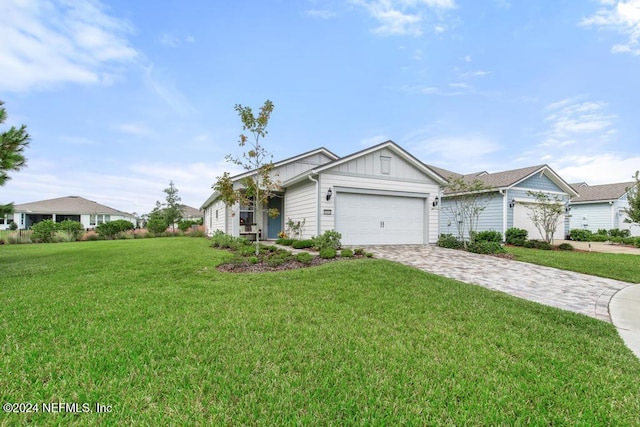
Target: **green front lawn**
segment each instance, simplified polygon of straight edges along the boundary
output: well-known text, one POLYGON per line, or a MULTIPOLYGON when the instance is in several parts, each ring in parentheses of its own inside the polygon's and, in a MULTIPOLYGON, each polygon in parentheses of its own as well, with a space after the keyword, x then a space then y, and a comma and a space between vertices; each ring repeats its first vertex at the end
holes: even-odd
POLYGON ((516 260, 583 273, 596 276, 614 279, 634 283, 640 283, 640 256, 631 254, 621 254, 590 252, 566 251, 550 251, 508 246, 507 251, 515 256, 516 260))
POLYGON ((38 425, 281 425, 285 424, 388 425, 631 425, 638 423, 640 363, 626 347, 611 324, 425 273, 387 261, 371 259, 340 261, 313 268, 278 273, 246 274, 219 273, 214 267, 230 254, 209 248, 206 239, 165 238, 0 247, 0 341, 1 345, 0 392, 2 402, 54 402, 111 405, 112 413, 64 413, 0 414, 0 426, 30 423, 38 425))

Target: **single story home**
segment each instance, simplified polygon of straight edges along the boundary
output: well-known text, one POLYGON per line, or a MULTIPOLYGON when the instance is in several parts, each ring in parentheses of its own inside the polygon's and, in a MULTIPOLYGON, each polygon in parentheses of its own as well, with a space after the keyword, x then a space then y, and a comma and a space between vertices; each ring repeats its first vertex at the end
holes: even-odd
MULTIPOLYGON (((236 236, 255 231, 260 233, 262 239, 276 239, 280 231, 287 231, 286 224, 290 221, 304 225, 300 229, 302 238, 310 238, 331 229, 342 233, 342 243, 346 245, 387 244, 421 244, 436 243, 438 236, 438 209, 435 200, 440 197, 446 182, 445 178, 410 154, 391 140, 340 158, 325 148, 321 148, 275 163, 272 178, 279 183, 279 190, 268 206, 258 208, 258 213, 250 206, 226 206, 215 191, 200 207, 205 213, 205 229, 210 236, 217 230, 236 236), (281 212, 277 218, 268 218, 265 208, 276 208, 281 212), (253 224, 257 224, 258 230, 253 230, 253 224)), ((241 189, 240 180, 253 172, 231 177, 237 187, 241 189)))
POLYGON ((182 210, 183 214, 183 220, 199 221, 204 219, 204 212, 193 207, 186 205, 181 205, 182 210))
MULTIPOLYGON (((543 192, 553 200, 557 197, 559 201, 568 207, 570 198, 578 196, 576 191, 546 164, 493 173, 489 173, 485 171, 463 175, 443 169, 431 166, 435 170, 442 176, 448 179, 462 178, 467 182, 480 181, 488 188, 482 192, 481 206, 485 207, 479 216, 476 231, 494 230, 502 233, 503 237, 508 229, 513 227, 527 230, 529 239, 543 239, 542 235, 533 222, 530 217, 531 208, 537 203, 536 198, 529 193, 543 192)), ((440 211, 440 233, 458 235, 457 223, 459 216, 455 207, 455 199, 461 196, 448 189, 443 193, 440 211)), ((554 235, 554 239, 563 239, 568 232, 565 228, 564 213, 558 220, 558 226, 554 235)), ((468 239, 468 230, 464 230, 463 237, 468 239)))
POLYGON ((8 229, 11 223, 15 222, 19 229, 28 229, 34 224, 47 219, 51 219, 56 222, 61 222, 68 219, 82 223, 85 229, 95 229, 97 225, 106 222, 122 219, 136 223, 135 216, 78 196, 63 197, 28 203, 14 205, 14 214, 4 219, 4 224, 0 223, 0 229, 8 229))
POLYGON ((627 216, 624 210, 630 206, 627 199, 628 191, 636 186, 636 182, 624 182, 600 185, 589 185, 585 183, 580 183, 571 185, 580 194, 571 198, 571 209, 568 224, 569 229, 586 229, 595 233, 600 229, 629 229, 632 236, 640 236, 640 226, 636 224, 625 223, 627 216))

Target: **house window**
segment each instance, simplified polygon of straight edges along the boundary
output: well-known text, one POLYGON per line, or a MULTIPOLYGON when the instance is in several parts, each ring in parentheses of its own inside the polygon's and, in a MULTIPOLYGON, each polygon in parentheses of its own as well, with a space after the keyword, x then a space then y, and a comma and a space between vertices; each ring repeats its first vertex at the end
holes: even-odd
POLYGON ((96 224, 96 216, 95 214, 91 214, 90 217, 90 222, 89 220, 90 226, 95 226, 96 224))
POLYGON ((215 214, 216 220, 218 220, 218 209, 216 209, 215 214))
POLYGON ((382 156, 380 157, 381 163, 381 173, 386 175, 390 174, 390 167, 391 157, 386 156, 382 156))
POLYGON ((245 206, 241 204, 240 211, 240 216, 239 220, 241 226, 247 226, 255 223, 254 220, 254 211, 253 206, 249 205, 245 206))

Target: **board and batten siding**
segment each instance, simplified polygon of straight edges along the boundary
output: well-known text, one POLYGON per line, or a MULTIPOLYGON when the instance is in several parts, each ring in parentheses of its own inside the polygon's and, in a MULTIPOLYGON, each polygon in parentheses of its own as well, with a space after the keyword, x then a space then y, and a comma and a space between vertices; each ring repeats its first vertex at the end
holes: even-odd
MULTIPOLYGON (((553 201, 554 196, 558 196, 559 200, 566 205, 569 201, 569 196, 560 189, 550 180, 546 176, 540 177, 536 174, 537 183, 546 189, 541 188, 537 189, 522 185, 522 187, 528 188, 527 189, 519 188, 521 184, 516 187, 510 189, 506 192, 507 204, 511 202, 513 199, 520 200, 528 199, 533 202, 537 199, 527 193, 530 191, 534 191, 550 192, 549 195, 553 201), (546 181, 549 185, 543 185, 546 181)), ((507 205, 507 229, 514 227, 514 208, 509 208, 507 205)), ((562 221, 557 231, 559 234, 562 230, 562 236, 568 234, 567 223, 563 215, 562 221)))
POLYGON ((284 182, 303 173, 332 161, 332 159, 321 153, 316 153, 316 154, 305 157, 294 162, 288 163, 276 168, 272 172, 272 178, 277 182, 284 182))
POLYGON ((316 235, 317 227, 316 196, 316 184, 310 180, 303 182, 291 187, 287 188, 284 200, 284 222, 286 232, 286 225, 289 219, 295 222, 304 221, 304 226, 302 230, 302 239, 310 239, 316 235))

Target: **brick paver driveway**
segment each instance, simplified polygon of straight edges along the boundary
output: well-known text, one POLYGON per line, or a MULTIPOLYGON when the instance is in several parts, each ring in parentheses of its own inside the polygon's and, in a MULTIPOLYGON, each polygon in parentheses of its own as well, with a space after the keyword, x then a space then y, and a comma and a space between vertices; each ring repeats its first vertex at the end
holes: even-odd
POLYGON ((611 323, 608 306, 612 296, 619 290, 631 285, 629 283, 515 261, 489 256, 423 245, 399 245, 397 246, 367 246, 366 250, 372 252, 376 257, 396 261, 429 272, 468 283, 474 284, 547 305, 579 313, 611 323))

